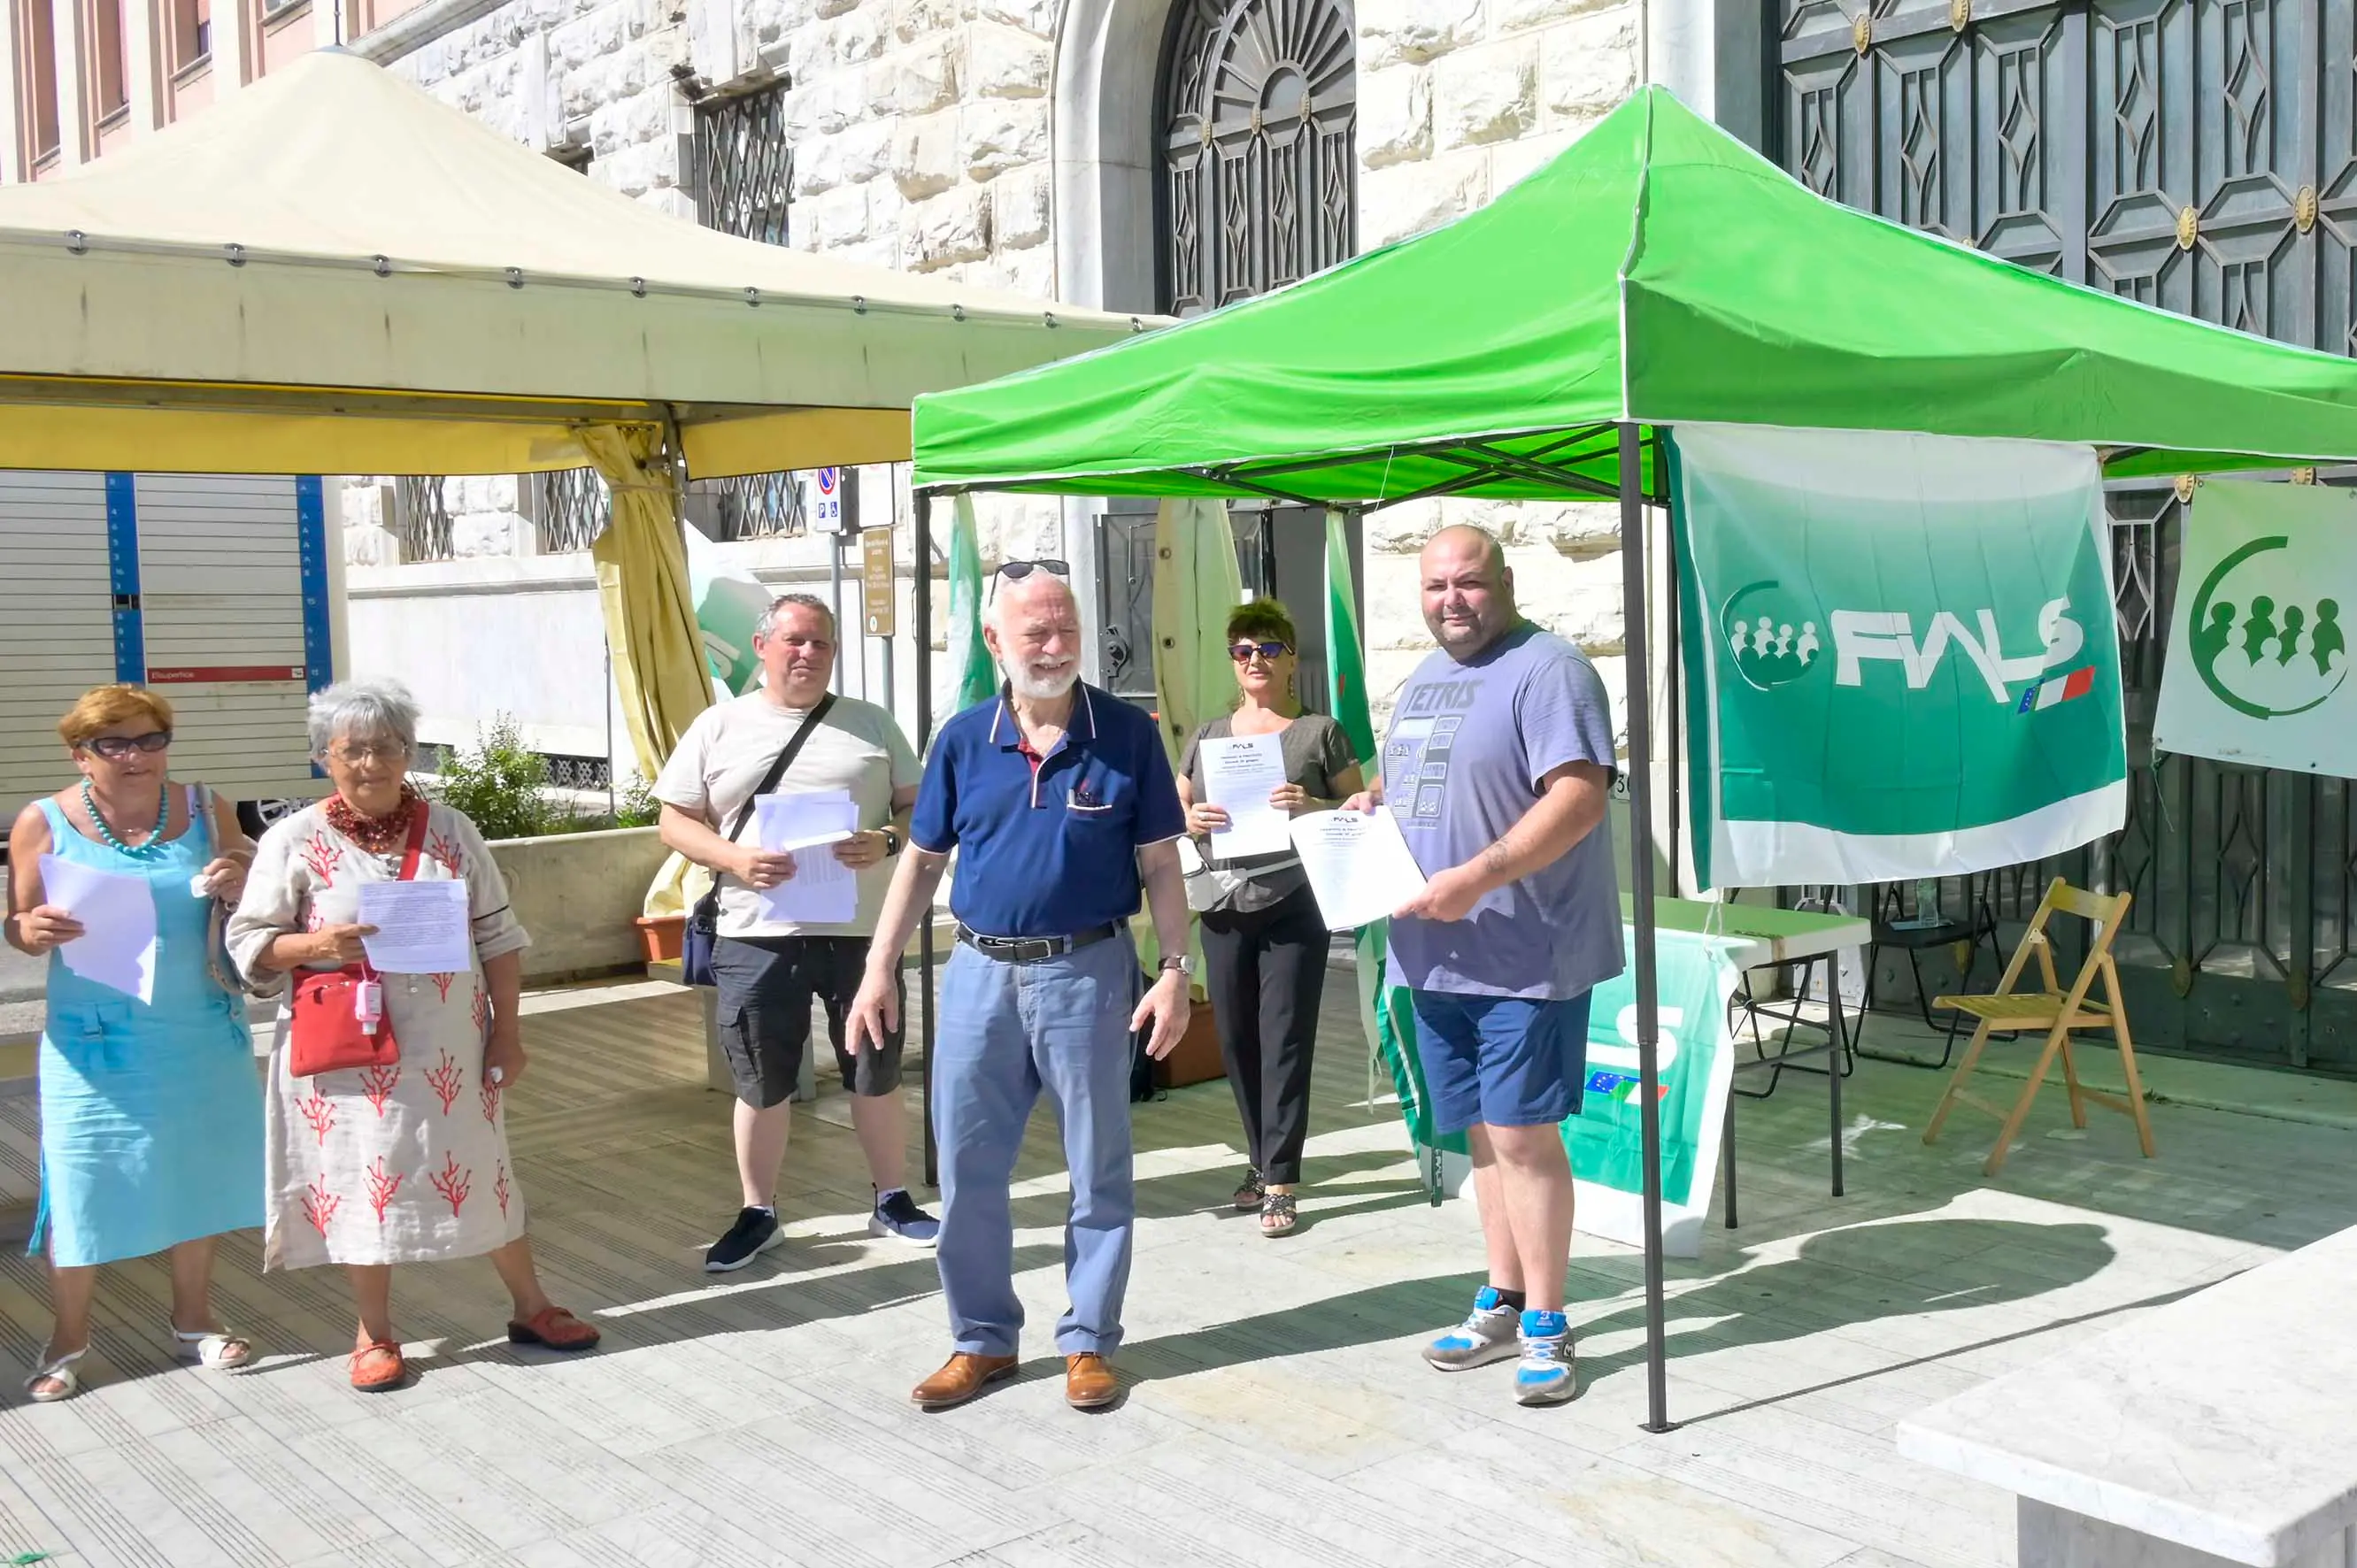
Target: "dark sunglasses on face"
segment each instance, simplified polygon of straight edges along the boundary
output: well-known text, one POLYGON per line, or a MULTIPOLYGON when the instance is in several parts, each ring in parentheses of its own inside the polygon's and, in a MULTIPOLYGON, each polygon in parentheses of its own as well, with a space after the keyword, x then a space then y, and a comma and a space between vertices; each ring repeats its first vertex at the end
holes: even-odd
POLYGON ((136 752, 154 754, 166 750, 174 741, 171 731, 156 731, 131 737, 110 736, 95 737, 85 744, 85 748, 109 760, 120 760, 136 752))
POLYGON ((1255 653, 1269 663, 1292 651, 1288 644, 1276 640, 1263 640, 1254 642, 1236 642, 1229 650, 1232 660, 1240 664, 1248 662, 1255 653))

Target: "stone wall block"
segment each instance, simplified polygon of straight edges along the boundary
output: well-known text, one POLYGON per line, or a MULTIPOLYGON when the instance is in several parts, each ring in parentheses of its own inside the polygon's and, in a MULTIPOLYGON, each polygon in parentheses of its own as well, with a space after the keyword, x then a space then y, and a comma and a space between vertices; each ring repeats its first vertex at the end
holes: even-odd
POLYGON ((1610 503, 1566 503, 1527 507, 1528 542, 1547 544, 1559 553, 1577 561, 1618 552, 1620 538, 1618 505, 1610 503))
POLYGON ((979 0, 974 12, 981 19, 1013 27, 1033 37, 1045 40, 1053 39, 1058 8, 1056 0, 979 0))
POLYGON ((1538 29, 1575 17, 1623 5, 1626 0, 1494 0, 1491 18, 1501 34, 1538 29))
POLYGON ((1535 124, 1538 107, 1539 50, 1530 40, 1515 40, 1468 49, 1444 57, 1434 65, 1432 92, 1435 113, 1434 138, 1440 147, 1454 148, 1507 141, 1523 134, 1535 124))
MULTIPOLYGON (((1055 256, 1053 248, 1042 242, 1020 249, 1002 248, 995 258, 1005 274, 1004 286, 1017 293, 1045 299, 1052 298, 1055 291, 1055 256)), ((995 186, 1003 186, 1007 182, 1003 178, 995 186)), ((1004 248, 1004 239, 995 235, 1004 248)))
POLYGON ((993 236, 1002 253, 1029 249, 1046 242, 1051 233, 1049 182, 1044 167, 1036 166, 1009 171, 991 183, 993 236))
MULTIPOLYGON (((1363 520, 1362 532, 1365 548, 1370 554, 1415 554, 1445 522, 1441 504, 1437 499, 1401 503, 1368 513, 1363 520)), ((1371 578, 1368 597, 1372 598, 1371 578)))
POLYGON ((1025 99, 1042 98, 1048 92, 1050 78, 1050 50, 1046 43, 1028 33, 1004 25, 979 23, 968 29, 968 62, 963 81, 968 94, 973 97, 1025 99))
POLYGON ((1359 12, 1361 34, 1368 45, 1361 54, 1361 68, 1368 70, 1394 61, 1426 62, 1478 41, 1484 35, 1484 0, 1374 0, 1359 12))
POLYGON ((904 44, 957 27, 966 15, 965 0, 891 0, 890 8, 893 33, 904 44))
POLYGON ((963 155, 967 172, 976 180, 988 180, 1006 171, 1046 159, 1049 145, 1048 102, 1043 99, 970 102, 959 113, 963 155))
POLYGON ((1581 124, 1592 124, 1627 99, 1635 89, 1637 57, 1636 22, 1633 8, 1623 5, 1579 16, 1542 35, 1544 101, 1550 113, 1581 124))
POLYGON ((873 121, 848 127, 837 139, 842 176, 845 182, 864 184, 883 178, 892 167, 894 159, 894 126, 888 122, 873 121))
POLYGON ((861 0, 813 0, 813 13, 820 18, 829 18, 841 16, 855 8, 861 0))
POLYGON ((1366 251, 1434 229, 1484 203, 1489 196, 1488 156, 1479 148, 1437 156, 1428 161, 1363 172, 1361 179, 1360 250, 1366 251))
POLYGON ((1359 145, 1362 167, 1380 168, 1426 158, 1432 151, 1431 76, 1426 68, 1403 64, 1362 74, 1358 83, 1359 145))
POLYGON ((828 251, 870 239, 869 189, 862 186, 847 186, 824 192, 800 205, 805 209, 794 215, 795 223, 810 235, 815 249, 828 251))
POLYGON ((902 264, 909 270, 931 272, 959 263, 982 261, 991 254, 991 235, 989 191, 968 185, 906 208, 901 220, 902 264))
POLYGON ((834 19, 830 35, 830 63, 846 65, 864 62, 881 57, 889 42, 887 19, 879 7, 870 4, 834 19))
POLYGON ((937 36, 908 48, 874 69, 888 74, 892 89, 889 111, 904 114, 925 114, 952 105, 958 99, 957 40, 952 36, 937 36))
POLYGON ((960 181, 963 172, 956 111, 949 110, 926 116, 901 120, 893 126, 890 173, 895 186, 903 197, 914 202, 950 189, 960 181))

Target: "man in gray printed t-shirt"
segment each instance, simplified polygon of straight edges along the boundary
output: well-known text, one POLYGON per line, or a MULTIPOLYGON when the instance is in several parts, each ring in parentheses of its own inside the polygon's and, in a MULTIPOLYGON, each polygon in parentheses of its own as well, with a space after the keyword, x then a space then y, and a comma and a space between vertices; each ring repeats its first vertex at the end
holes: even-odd
POLYGON ((1623 969, 1621 918, 1609 834, 1599 831, 1616 768, 1609 699, 1594 669, 1575 647, 1523 620, 1514 605, 1512 575, 1494 538, 1479 529, 1454 526, 1436 535, 1421 555, 1423 612, 1439 645, 1402 690, 1383 749, 1381 791, 1428 885, 1390 924, 1391 981, 1412 989, 1418 1055, 1437 1129, 1468 1134, 1491 1271, 1469 1319, 1426 1348, 1428 1363, 1453 1371, 1516 1357, 1515 1398, 1523 1404, 1557 1404, 1576 1396, 1577 1376, 1564 1303, 1574 1191, 1558 1125, 1580 1108, 1590 988, 1623 969))

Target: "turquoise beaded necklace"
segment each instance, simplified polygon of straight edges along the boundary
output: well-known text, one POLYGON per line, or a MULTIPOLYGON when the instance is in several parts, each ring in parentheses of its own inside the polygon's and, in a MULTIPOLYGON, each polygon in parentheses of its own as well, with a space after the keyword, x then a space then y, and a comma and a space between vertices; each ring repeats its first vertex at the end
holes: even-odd
POLYGON ((159 809, 156 821, 146 842, 135 847, 124 843, 110 827, 97 803, 91 781, 85 778, 81 786, 81 797, 89 816, 105 843, 122 854, 135 859, 151 859, 160 854, 165 846, 163 836, 168 820, 169 790, 167 787, 159 791, 159 809))

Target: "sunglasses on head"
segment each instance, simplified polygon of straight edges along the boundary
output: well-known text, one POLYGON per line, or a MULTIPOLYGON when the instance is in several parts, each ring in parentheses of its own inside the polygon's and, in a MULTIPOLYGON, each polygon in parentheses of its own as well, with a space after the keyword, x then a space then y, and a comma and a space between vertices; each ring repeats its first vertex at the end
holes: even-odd
POLYGON ((1070 566, 1065 560, 1053 558, 1008 560, 994 572, 991 591, 994 596, 998 579, 1019 582, 1038 571, 1070 579, 1070 566))
POLYGON ((1255 653, 1270 663, 1293 650, 1286 643, 1277 640, 1261 640, 1257 641, 1239 641, 1230 647, 1229 650, 1232 660, 1238 663, 1247 663, 1255 653))
POLYGON ((136 736, 98 736, 86 743, 86 749, 110 760, 120 760, 136 752, 154 754, 166 750, 173 742, 173 733, 167 730, 151 732, 136 736))

